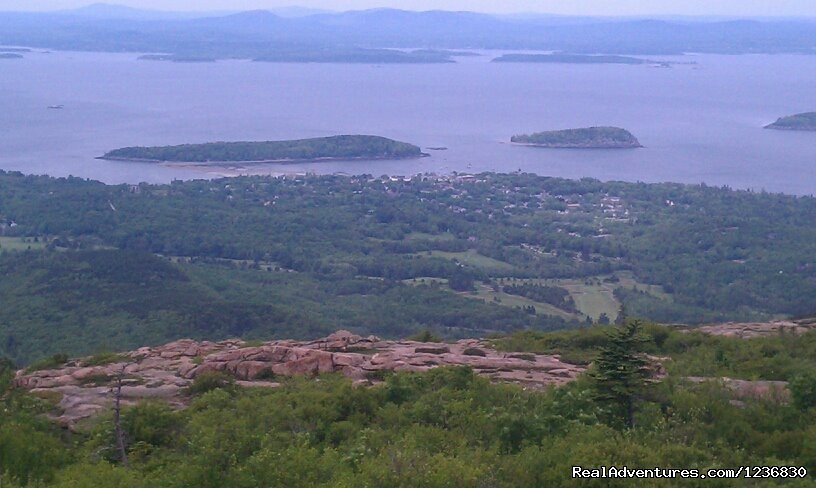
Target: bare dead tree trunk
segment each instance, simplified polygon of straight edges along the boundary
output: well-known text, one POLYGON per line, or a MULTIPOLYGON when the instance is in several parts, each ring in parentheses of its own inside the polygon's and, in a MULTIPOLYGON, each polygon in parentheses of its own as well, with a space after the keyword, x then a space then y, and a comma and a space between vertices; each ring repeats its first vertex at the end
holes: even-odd
POLYGON ((121 394, 124 371, 124 366, 118 375, 117 374, 115 393, 114 414, 115 434, 118 451, 119 449, 121 463, 126 467, 128 466, 128 461, 125 442, 124 433, 121 426, 121 394))

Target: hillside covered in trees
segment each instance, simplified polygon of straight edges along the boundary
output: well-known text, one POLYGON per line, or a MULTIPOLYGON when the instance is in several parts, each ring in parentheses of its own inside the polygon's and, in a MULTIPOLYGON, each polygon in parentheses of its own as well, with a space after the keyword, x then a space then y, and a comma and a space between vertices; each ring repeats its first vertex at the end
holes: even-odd
POLYGON ((76 178, 51 178, 2 172, 0 176, 0 300, 0 352, 24 364, 58 352, 74 354, 123 349, 184 337, 309 338, 342 328, 389 337, 405 336, 426 328, 447 337, 477 336, 520 329, 573 328, 591 323, 614 321, 622 306, 628 315, 670 323, 697 323, 811 315, 816 301, 816 199, 700 186, 563 180, 524 174, 493 174, 403 178, 356 176, 247 177, 156 185, 108 185, 76 178))

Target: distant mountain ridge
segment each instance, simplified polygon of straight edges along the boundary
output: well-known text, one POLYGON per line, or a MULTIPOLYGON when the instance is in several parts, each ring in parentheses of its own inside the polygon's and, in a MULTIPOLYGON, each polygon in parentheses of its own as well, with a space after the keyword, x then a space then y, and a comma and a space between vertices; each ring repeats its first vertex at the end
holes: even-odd
POLYGON ((118 4, 106 3, 99 2, 73 9, 68 9, 56 11, 55 14, 94 19, 140 20, 175 20, 214 16, 228 15, 236 12, 232 11, 177 11, 146 9, 136 8, 118 4))
POLYGON ((481 13, 434 10, 421 12, 393 9, 379 9, 342 12, 324 12, 292 7, 269 11, 231 12, 172 12, 140 10, 109 4, 95 4, 81 9, 48 13, 0 12, 0 43, 69 50, 130 52, 158 52, 224 58, 257 58, 282 47, 337 48, 403 48, 541 50, 578 54, 680 54, 688 52, 717 53, 788 53, 815 54, 816 22, 809 20, 717 20, 533 16, 499 16, 481 13))
MULTIPOLYGON (((214 17, 222 17, 242 13, 240 10, 196 10, 190 11, 168 10, 146 9, 111 3, 104 3, 100 2, 77 8, 54 11, 55 14, 86 18, 116 20, 177 20, 214 17)), ((286 6, 261 10, 285 18, 296 18, 314 15, 333 13, 329 10, 295 6, 286 6)))

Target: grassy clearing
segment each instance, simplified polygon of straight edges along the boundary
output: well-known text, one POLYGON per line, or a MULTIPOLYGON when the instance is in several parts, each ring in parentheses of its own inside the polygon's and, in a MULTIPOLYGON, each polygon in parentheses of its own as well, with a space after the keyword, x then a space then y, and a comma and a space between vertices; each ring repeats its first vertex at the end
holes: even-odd
POLYGON ((0 252, 11 251, 37 250, 44 249, 46 245, 45 241, 38 238, 38 242, 34 242, 34 238, 24 237, 0 237, 0 252))
POLYGON ((619 301, 614 297, 613 292, 618 285, 614 283, 606 283, 592 280, 590 285, 581 280, 558 280, 557 284, 567 289, 575 301, 578 309, 584 314, 596 321, 602 314, 606 314, 612 321, 616 318, 620 307, 619 301))
POLYGON ((409 241, 450 241, 455 239, 454 235, 450 233, 434 234, 425 233, 421 232, 412 232, 404 236, 404 240, 409 241))
MULTIPOLYGON (((531 306, 535 307, 536 313, 570 319, 582 320, 587 316, 596 322, 603 313, 613 322, 616 318, 621 305, 614 295, 614 290, 619 287, 634 288, 648 293, 660 299, 671 300, 671 295, 666 293, 660 286, 640 283, 629 272, 618 273, 619 282, 604 281, 608 276, 595 277, 584 279, 502 279, 500 286, 515 283, 532 283, 541 285, 558 286, 567 289, 574 300, 580 313, 574 314, 548 304, 537 302, 528 298, 494 291, 490 286, 476 283, 476 293, 463 293, 462 296, 480 299, 512 308, 531 306)), ((447 289, 447 280, 437 278, 423 277, 402 281, 407 284, 415 286, 437 284, 447 289)), ((470 256, 477 260, 481 259, 488 260, 508 266, 507 264, 476 254, 474 250, 467 253, 451 253, 434 251, 433 254, 440 257, 470 256)), ((467 264, 463 258, 457 258, 461 262, 467 264)))
MULTIPOLYGON (((589 316, 595 322, 604 312, 612 321, 616 318, 620 305, 619 301, 614 297, 613 292, 621 283, 605 283, 601 278, 590 278, 586 280, 580 279, 512 279, 501 281, 502 285, 514 283, 528 283, 551 286, 557 286, 565 288, 573 298, 580 313, 579 319, 589 316)), ((567 314, 572 318, 576 318, 575 314, 567 314)), ((539 306, 538 302, 531 302, 539 306)), ((513 297, 522 299, 522 297, 513 297)), ((558 308, 550 307, 556 310, 558 308)))
POLYGON ((618 284, 619 287, 631 288, 633 287, 640 291, 643 291, 661 299, 672 301, 673 299, 672 295, 665 292, 661 286, 657 285, 650 285, 639 282, 635 279, 631 272, 625 271, 623 272, 618 272, 617 275, 621 281, 618 284))
MULTIPOLYGON (((474 299, 481 299, 488 303, 495 303, 499 305, 512 308, 532 306, 536 309, 536 314, 555 316, 563 318, 568 320, 573 319, 583 319, 583 316, 579 316, 565 311, 551 305, 534 301, 524 297, 494 291, 492 287, 480 283, 476 283, 476 292, 464 293, 454 292, 461 296, 474 299)), ((441 287, 452 292, 447 285, 447 280, 438 278, 425 277, 406 280, 403 283, 414 286, 437 284, 441 287)))
POLYGON ((489 274, 501 274, 515 270, 515 267, 508 263, 491 258, 480 254, 474 250, 469 250, 464 252, 431 251, 420 253, 417 255, 431 256, 453 260, 457 261, 465 265, 485 270, 489 274))
POLYGON ((414 286, 426 285, 430 285, 435 283, 441 286, 447 287, 448 280, 444 278, 426 277, 420 277, 416 278, 404 280, 403 279, 403 283, 414 286))
POLYGON ((582 314, 596 320, 604 313, 613 321, 617 316, 621 304, 614 296, 614 290, 621 287, 634 288, 648 293, 660 299, 671 300, 671 295, 666 293, 659 285, 648 285, 637 281, 630 272, 620 272, 617 274, 619 282, 610 282, 604 281, 608 276, 595 277, 584 279, 530 279, 508 280, 504 282, 531 283, 553 286, 559 286, 568 290, 575 301, 578 309, 582 314))
POLYGON ((583 318, 571 313, 570 313, 548 304, 538 302, 525 297, 507 294, 501 291, 496 292, 489 286, 480 283, 476 285, 477 290, 476 293, 466 293, 461 296, 484 299, 488 303, 492 302, 504 306, 513 308, 533 306, 536 310, 536 314, 541 315, 547 315, 560 317, 569 320, 583 318))

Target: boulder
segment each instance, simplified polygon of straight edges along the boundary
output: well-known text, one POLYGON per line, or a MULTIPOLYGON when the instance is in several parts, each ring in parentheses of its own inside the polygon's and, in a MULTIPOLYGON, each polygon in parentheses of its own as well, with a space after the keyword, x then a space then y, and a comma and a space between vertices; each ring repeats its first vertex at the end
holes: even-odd
POLYGON ((483 350, 475 347, 468 347, 463 351, 463 355, 469 356, 473 356, 486 357, 487 353, 483 350))

